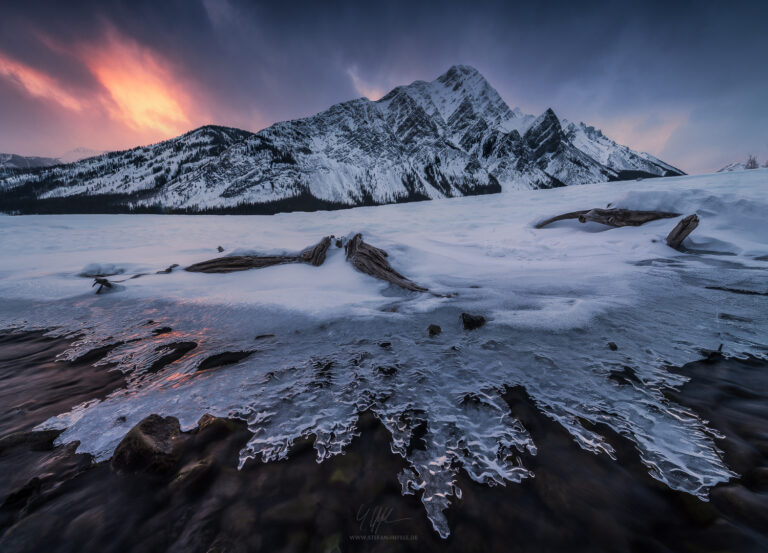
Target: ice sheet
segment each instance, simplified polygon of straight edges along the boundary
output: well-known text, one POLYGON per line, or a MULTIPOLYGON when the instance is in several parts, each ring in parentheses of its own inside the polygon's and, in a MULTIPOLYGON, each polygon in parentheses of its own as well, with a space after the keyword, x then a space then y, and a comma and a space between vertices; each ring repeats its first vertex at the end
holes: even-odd
POLYGON ((405 493, 419 493, 435 529, 444 537, 450 532, 443 513, 456 493, 456 471, 465 470, 476 482, 505 485, 531 476, 515 453, 537 451, 534 442, 501 397, 506 386, 523 385, 541 410, 564 426, 581 446, 598 454, 613 454, 610 445, 586 423, 603 422, 634 441, 651 475, 674 488, 706 498, 708 487, 732 477, 713 442, 713 432, 691 412, 669 402, 661 393, 664 386, 679 386, 684 379, 667 368, 701 357, 700 350, 722 348, 731 355, 768 353, 768 297, 712 289, 717 287, 765 293, 768 264, 768 170, 603 184, 327 212, 253 216, 32 216, 0 217, 0 328, 44 328, 80 338, 65 357, 74 358, 97 346, 119 343, 102 362, 126 373, 129 384, 103 401, 82 405, 43 424, 65 429, 60 441, 80 440, 80 449, 106 460, 129 428, 151 412, 177 416, 188 429, 204 414, 245 417, 255 435, 240 455, 265 461, 283 457, 296 437, 314 435, 319 460, 342 452, 352 438, 358 413, 370 408, 392 433, 392 446, 410 465, 399 477, 405 493), (156 273, 176 262, 182 266, 233 252, 298 251, 327 235, 345 236, 354 231, 389 252, 392 266, 414 281, 448 297, 405 292, 357 272, 335 248, 321 267, 294 264, 230 274, 156 273), (618 229, 566 220, 538 230, 534 223, 562 212, 607 206, 697 213, 702 221, 679 253, 662 242, 678 218, 618 229), (118 290, 95 296, 90 279, 77 276, 90 264, 123 269, 118 290), (173 342, 196 341, 199 347, 156 374, 146 371, 173 342), (199 362, 221 351, 255 351, 238 364, 200 372, 199 362), (486 315, 489 324, 471 333, 460 328, 461 311, 486 315), (426 423, 426 449, 406 452, 412 431, 426 423), (623 385, 608 377, 628 366, 636 372, 639 381, 623 385), (434 322, 445 329, 441 335, 430 339, 425 328, 434 322), (166 325, 174 331, 157 335, 152 331, 166 325))

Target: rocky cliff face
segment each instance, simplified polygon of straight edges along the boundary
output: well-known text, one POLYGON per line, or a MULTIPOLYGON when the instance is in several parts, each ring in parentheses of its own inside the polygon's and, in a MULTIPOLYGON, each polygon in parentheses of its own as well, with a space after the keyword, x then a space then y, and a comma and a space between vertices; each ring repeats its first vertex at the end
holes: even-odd
POLYGON ((544 188, 641 176, 663 176, 683 174, 679 170, 647 154, 617 144, 592 127, 560 120, 551 108, 536 118, 511 109, 479 72, 469 66, 455 66, 432 82, 419 81, 396 88, 376 102, 362 98, 338 104, 309 118, 279 123, 256 133, 221 127, 206 126, 166 142, 122 152, 114 152, 67 165, 18 172, 0 179, 0 197, 6 207, 24 212, 47 211, 222 211, 267 212, 366 205, 499 192, 503 189, 544 188))

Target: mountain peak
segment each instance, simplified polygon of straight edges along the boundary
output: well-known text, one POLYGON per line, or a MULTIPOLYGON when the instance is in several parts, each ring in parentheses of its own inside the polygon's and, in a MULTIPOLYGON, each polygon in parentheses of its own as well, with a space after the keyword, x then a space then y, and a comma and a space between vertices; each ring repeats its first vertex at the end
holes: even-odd
POLYGON ((478 70, 471 66, 467 65, 458 64, 450 67, 446 72, 439 76, 437 80, 443 81, 454 80, 452 81, 478 76, 482 77, 478 70))
POLYGON ((362 98, 338 104, 312 117, 279 123, 257 133, 216 126, 205 126, 164 142, 35 171, 9 170, 10 176, 0 178, 0 204, 5 210, 29 207, 29 183, 44 183, 32 191, 37 196, 35 205, 63 206, 60 198, 73 197, 71 205, 82 206, 84 196, 90 203, 76 209, 104 209, 105 201, 114 202, 114 209, 239 210, 246 212, 268 212, 349 206, 496 192, 503 188, 541 188, 633 177, 681 174, 678 170, 650 156, 616 144, 595 131, 561 122, 551 107, 537 117, 511 110, 493 87, 474 67, 456 64, 434 80, 413 82, 397 88, 376 102, 362 98))
POLYGON ((496 92, 479 71, 472 67, 467 65, 454 65, 436 79, 430 84, 440 83, 446 88, 452 89, 456 91, 463 88, 464 90, 481 89, 489 89, 496 92))

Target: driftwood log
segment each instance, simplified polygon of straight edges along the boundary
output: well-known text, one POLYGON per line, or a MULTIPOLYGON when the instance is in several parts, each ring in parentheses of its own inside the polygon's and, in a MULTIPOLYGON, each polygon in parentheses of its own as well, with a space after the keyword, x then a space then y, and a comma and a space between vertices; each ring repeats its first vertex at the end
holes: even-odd
POLYGON ((375 247, 363 241, 362 234, 357 233, 345 245, 346 258, 357 270, 374 277, 391 283, 408 290, 427 293, 428 289, 418 285, 394 270, 386 259, 387 255, 385 251, 375 247))
POLYGON ((559 215, 538 223, 535 228, 539 229, 558 221, 572 219, 576 219, 580 217, 589 212, 589 210, 580 210, 559 215))
POLYGON ((95 277, 93 285, 92 283, 92 288, 98 285, 98 289, 96 290, 96 294, 100 294, 104 288, 111 289, 113 288, 113 284, 108 279, 100 277, 95 277))
POLYGON ((325 260, 326 254, 331 242, 331 236, 326 236, 317 244, 295 255, 275 256, 228 256, 217 258, 194 264, 184 269, 191 272, 216 273, 226 273, 289 263, 308 263, 315 266, 320 266, 325 260))
POLYGON ((692 231, 696 229, 699 223, 699 218, 695 213, 682 219, 666 237, 666 243, 671 247, 675 249, 680 249, 682 243, 692 231))
POLYGON ((616 209, 597 209, 576 211, 562 214, 539 223, 534 227, 539 229, 557 221, 569 219, 578 219, 580 223, 595 222, 614 227, 633 226, 640 226, 648 222, 659 219, 676 217, 680 215, 676 213, 657 211, 647 211, 616 209))

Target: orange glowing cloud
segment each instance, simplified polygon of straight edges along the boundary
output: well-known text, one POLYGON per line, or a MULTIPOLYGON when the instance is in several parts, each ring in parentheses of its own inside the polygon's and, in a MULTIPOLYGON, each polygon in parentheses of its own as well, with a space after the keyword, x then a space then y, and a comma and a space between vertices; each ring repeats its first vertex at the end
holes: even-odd
POLYGON ((374 86, 363 81, 359 76, 356 68, 348 68, 347 73, 350 77, 357 92, 370 100, 375 101, 381 98, 386 91, 380 87, 374 86))
POLYGON ((159 132, 167 136, 175 135, 189 128, 191 122, 188 114, 190 102, 181 85, 177 83, 171 69, 160 56, 134 42, 112 34, 104 46, 83 50, 82 55, 87 66, 108 93, 105 103, 110 116, 135 130, 146 130, 159 132))
POLYGON ((79 111, 83 108, 82 102, 70 94, 53 78, 39 71, 12 59, 0 53, 0 74, 10 79, 32 96, 52 101, 68 109, 79 111))
POLYGON ((644 114, 640 115, 628 116, 597 123, 611 138, 621 144, 628 145, 634 149, 657 155, 661 154, 672 136, 688 119, 687 114, 681 113, 664 113, 666 114, 649 116, 644 114))

